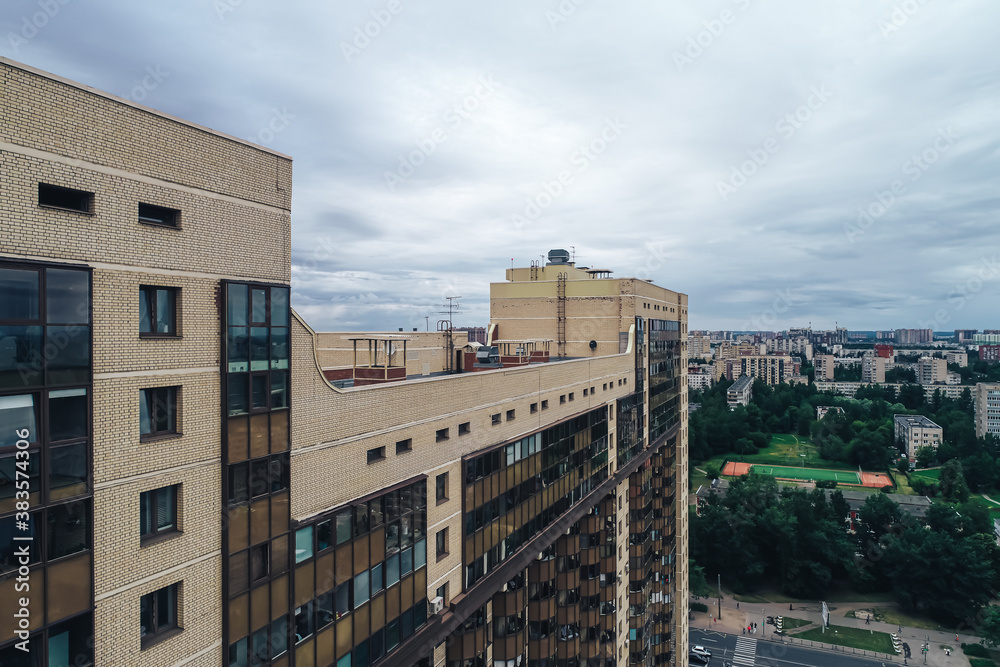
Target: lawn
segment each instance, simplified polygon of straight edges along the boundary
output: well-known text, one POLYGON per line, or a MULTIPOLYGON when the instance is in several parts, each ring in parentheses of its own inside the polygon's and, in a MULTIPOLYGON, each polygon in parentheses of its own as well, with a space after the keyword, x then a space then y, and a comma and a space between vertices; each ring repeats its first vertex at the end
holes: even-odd
MULTIPOLYGON (((819 455, 816 447, 805 437, 792 434, 774 434, 769 445, 757 453, 743 456, 742 461, 761 464, 842 469, 847 470, 854 469, 850 465, 838 462, 824 460, 819 455)), ((731 460, 740 460, 739 453, 728 457, 731 460)))
POLYGON ((941 469, 939 466, 938 468, 922 469, 909 472, 911 476, 922 478, 930 482, 935 483, 939 482, 941 469))
POLYGON ((824 634, 822 628, 811 629, 795 635, 795 638, 868 650, 894 655, 895 653, 890 635, 882 632, 874 632, 866 629, 831 625, 824 634))
POLYGON ((924 617, 919 615, 911 615, 897 608, 891 607, 877 607, 873 609, 876 621, 909 627, 940 631, 947 631, 952 630, 924 617))
POLYGON ((978 658, 972 657, 974 658, 969 658, 970 663, 970 667, 995 667, 996 663, 990 659, 978 658))
POLYGON ((782 617, 782 627, 784 632, 793 629, 810 625, 812 621, 788 617, 782 617))

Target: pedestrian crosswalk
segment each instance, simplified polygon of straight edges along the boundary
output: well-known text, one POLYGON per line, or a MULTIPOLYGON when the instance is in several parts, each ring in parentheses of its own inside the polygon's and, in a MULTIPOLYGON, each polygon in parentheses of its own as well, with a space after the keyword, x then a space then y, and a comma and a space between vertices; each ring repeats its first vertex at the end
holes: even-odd
POLYGON ((742 636, 736 638, 736 644, 734 656, 732 662, 735 667, 755 667, 755 659, 757 639, 742 636))

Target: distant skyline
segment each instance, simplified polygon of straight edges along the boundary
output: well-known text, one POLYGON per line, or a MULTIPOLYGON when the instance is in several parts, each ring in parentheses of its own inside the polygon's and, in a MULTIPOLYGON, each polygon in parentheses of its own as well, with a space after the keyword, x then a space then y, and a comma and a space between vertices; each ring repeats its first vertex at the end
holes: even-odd
POLYGON ((484 326, 489 320, 489 283, 555 248, 575 248, 578 264, 614 269, 614 277, 637 276, 689 295, 691 328, 733 330, 851 323, 859 329, 1000 327, 995 314, 1000 283, 997 175, 1000 171, 1000 51, 995 46, 1000 4, 983 0, 943 3, 854 0, 826 4, 724 0, 694 4, 549 0, 487 4, 374 0, 368 3, 265 3, 248 0, 182 0, 168 3, 5 1, 0 8, 1 55, 293 156, 292 306, 317 330, 419 328, 439 318, 447 296, 462 295, 463 307, 455 326, 484 326))

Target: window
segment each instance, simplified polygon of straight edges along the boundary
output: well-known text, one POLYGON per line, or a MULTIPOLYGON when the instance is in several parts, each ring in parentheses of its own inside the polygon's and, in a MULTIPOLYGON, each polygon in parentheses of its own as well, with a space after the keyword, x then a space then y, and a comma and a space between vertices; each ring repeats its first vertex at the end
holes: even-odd
POLYGON ((444 528, 436 533, 436 551, 437 559, 439 560, 448 555, 448 528, 444 528))
POLYGON ((176 414, 178 387, 159 387, 140 390, 140 434, 143 439, 153 438, 177 433, 176 424, 176 414))
POLYGON ((267 577, 269 570, 269 546, 267 543, 250 549, 250 578, 251 584, 267 577))
POLYGON ((179 484, 150 491, 140 493, 140 511, 141 537, 148 538, 177 531, 177 495, 179 484))
POLYGON ((534 414, 538 412, 538 403, 531 403, 529 409, 531 414, 534 414))
POLYGON ((560 396, 559 400, 560 404, 564 404, 566 401, 566 395, 560 395, 560 396))
POLYGON ((442 598, 443 603, 447 605, 448 593, 448 584, 446 583, 436 589, 436 596, 442 598))
POLYGON ((371 449, 367 450, 367 463, 370 464, 376 462, 385 458, 385 446, 371 449))
POLYGON ((575 394, 574 392, 570 392, 568 396, 568 400, 570 401, 574 401, 575 399, 575 394))
POLYGON ((89 214, 93 213, 93 193, 65 187, 39 183, 38 188, 38 201, 40 206, 69 210, 89 214))
POLYGON ((515 419, 515 410, 507 410, 506 413, 506 421, 510 421, 515 419))
POLYGON ((471 422, 466 422, 459 425, 458 432, 460 436, 465 435, 470 433, 471 429, 471 422))
POLYGON ((440 503, 448 500, 448 472, 436 475, 436 501, 440 503))
POLYGON ((177 289, 151 286, 140 286, 140 335, 153 336, 177 336, 176 300, 177 289))
POLYGON ((548 409, 548 400, 543 400, 541 403, 541 409, 544 410, 548 409))
POLYGON ((491 419, 492 425, 499 425, 501 422, 501 417, 500 413, 496 413, 496 414, 491 415, 491 419))
POLYGON ((396 453, 397 455, 411 451, 412 451, 412 439, 407 439, 396 442, 396 453))
POLYGON ((445 428, 436 431, 436 442, 440 442, 449 439, 449 428, 445 428))
POLYGON ((142 223, 172 227, 178 227, 179 223, 180 211, 173 209, 147 204, 138 203, 138 220, 142 223))
POLYGON ((588 388, 584 388, 583 393, 584 397, 588 396, 588 388))
POLYGON ((177 613, 179 584, 176 583, 141 597, 140 608, 141 635, 143 642, 143 648, 150 644, 151 640, 160 636, 177 627, 177 613))

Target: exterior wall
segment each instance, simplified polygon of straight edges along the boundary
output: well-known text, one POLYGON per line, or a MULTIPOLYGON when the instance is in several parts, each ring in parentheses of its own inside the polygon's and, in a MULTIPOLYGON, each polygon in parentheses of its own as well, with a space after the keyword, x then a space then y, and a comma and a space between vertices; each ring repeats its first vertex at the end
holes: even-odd
POLYGON ((975 394, 975 420, 977 437, 984 437, 988 433, 1000 436, 1000 384, 994 383, 977 383, 975 394))
POLYGON ((0 61, 0 170, 6 175, 0 206, 0 260, 16 258, 74 263, 93 267, 93 367, 92 442, 95 659, 101 665, 221 664, 221 607, 220 406, 218 286, 223 277, 237 277, 288 283, 290 275, 291 160, 284 156, 5 59, 0 61), (177 634, 143 649, 140 641, 139 598, 172 583, 181 583, 177 634), (139 431, 139 389, 162 386, 180 386, 176 435, 142 442, 139 431), (177 337, 145 338, 139 336, 139 285, 177 288, 177 337), (177 484, 180 488, 177 504, 178 532, 147 543, 139 538, 140 493, 177 484), (38 183, 70 187, 94 193, 91 214, 39 207, 38 183), (142 224, 137 220, 139 202, 180 210, 179 228, 142 224), (236 241, 248 251, 219 252, 236 241))
POLYGON ((867 356, 862 359, 862 382, 867 383, 885 383, 885 378, 886 362, 884 357, 877 356, 867 356))
POLYGON ((835 357, 832 355, 814 355, 814 361, 816 382, 824 380, 833 381, 834 379, 835 357))

